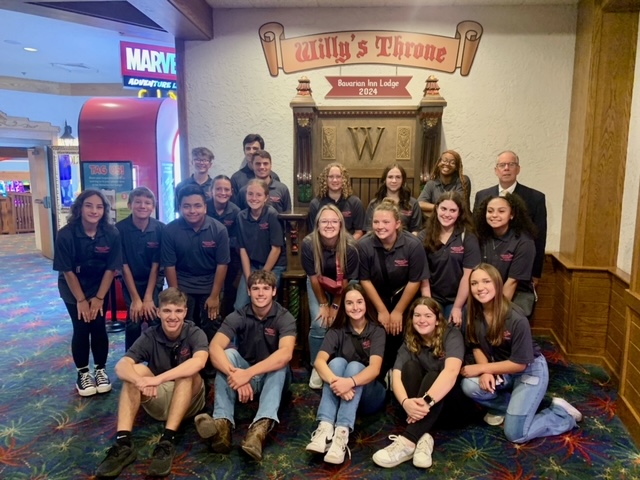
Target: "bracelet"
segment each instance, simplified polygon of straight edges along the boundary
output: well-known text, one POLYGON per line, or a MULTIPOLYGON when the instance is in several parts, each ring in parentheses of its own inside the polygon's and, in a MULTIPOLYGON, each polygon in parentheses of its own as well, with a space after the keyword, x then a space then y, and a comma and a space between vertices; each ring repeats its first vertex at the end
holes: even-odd
POLYGON ((323 303, 319 304, 319 306, 320 308, 327 307, 330 305, 327 303, 323 303))
POLYGON ((357 384, 354 378, 352 377, 350 377, 354 384, 354 387, 357 387, 357 384))
POLYGON ((104 297, 102 298, 101 298, 96 295, 95 298, 101 301, 104 301, 104 297))
POLYGON ((81 303, 86 301, 86 297, 83 297, 83 299, 77 301, 77 303, 81 303))
POLYGON ((403 405, 406 400, 408 400, 409 397, 405 398, 401 403, 401 407, 403 407, 403 405))

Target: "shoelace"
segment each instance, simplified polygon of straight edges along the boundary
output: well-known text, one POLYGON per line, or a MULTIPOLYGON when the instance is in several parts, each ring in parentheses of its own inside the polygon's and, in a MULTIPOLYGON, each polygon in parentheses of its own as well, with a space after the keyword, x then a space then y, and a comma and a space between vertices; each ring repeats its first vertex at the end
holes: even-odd
POLYGON ((81 378, 80 380, 81 386, 83 389, 88 388, 93 386, 93 382, 90 373, 86 372, 81 374, 81 378))
POLYGON ((335 445, 343 451, 347 451, 349 458, 351 458, 351 455, 350 450, 347 444, 347 438, 346 436, 338 435, 334 435, 332 446, 335 445))
POLYGON ((328 435, 329 430, 328 427, 319 427, 313 432, 312 437, 312 441, 313 441, 318 437, 322 436, 324 440, 332 438, 330 437, 332 436, 328 435))
POLYGON ((384 449, 391 455, 389 456, 394 455, 405 448, 398 435, 390 435, 388 438, 393 441, 393 443, 384 449))
POLYGON ((99 384, 105 384, 109 383, 109 381, 108 377, 103 369, 97 369, 95 374, 96 382, 99 384))
POLYGON ((167 458, 171 456, 171 453, 172 447, 171 443, 167 441, 163 441, 163 442, 158 443, 155 448, 153 454, 154 457, 167 458))

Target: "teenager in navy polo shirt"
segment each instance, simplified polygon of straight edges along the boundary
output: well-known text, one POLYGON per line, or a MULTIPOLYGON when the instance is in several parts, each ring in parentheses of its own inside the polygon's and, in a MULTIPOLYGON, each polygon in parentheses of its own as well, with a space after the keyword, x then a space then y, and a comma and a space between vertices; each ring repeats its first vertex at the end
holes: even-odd
POLYGON ((236 287, 241 268, 240 257, 237 242, 237 217, 240 211, 239 207, 230 201, 232 197, 233 193, 231 181, 229 177, 225 175, 219 175, 213 178, 211 197, 207 202, 207 215, 222 223, 226 228, 229 236, 230 252, 230 261, 225 279, 223 293, 223 304, 222 315, 223 317, 229 314, 233 311, 233 307, 236 297, 236 287))
POLYGON ((118 230, 108 223, 110 206, 103 193, 97 190, 84 190, 73 203, 67 225, 59 231, 56 238, 53 269, 59 272, 58 281, 58 288, 72 321, 73 333, 71 348, 74 362, 78 371, 76 385, 76 389, 81 396, 89 396, 110 391, 111 384, 105 370, 109 344, 105 325, 104 306, 105 297, 109 291, 116 271, 122 268, 122 248, 118 230), (92 351, 95 367, 95 378, 89 371, 89 356, 92 351))
POLYGON ((423 280, 428 280, 430 276, 426 255, 421 242, 413 235, 403 230, 399 212, 393 200, 385 199, 377 206, 373 215, 373 231, 364 236, 358 243, 360 254, 360 281, 378 313, 378 320, 387 331, 387 338, 382 373, 386 373, 393 365, 403 339, 403 323, 404 315, 419 290, 423 280))
POLYGON ((435 209, 435 205, 440 196, 448 192, 459 192, 464 200, 468 210, 470 210, 470 201, 471 183, 469 177, 463 173, 463 166, 461 157, 459 153, 453 150, 448 150, 442 153, 421 193, 418 198, 419 206, 425 214, 430 215, 435 209))
POLYGON ((468 412, 473 410, 473 406, 463 394, 460 384, 459 375, 463 362, 465 351, 464 340, 460 331, 446 322, 439 304, 432 298, 423 297, 416 300, 411 306, 406 323, 406 336, 393 368, 393 393, 407 415, 399 418, 404 428, 400 435, 391 435, 392 444, 374 453, 373 460, 377 465, 387 468, 391 468, 411 459, 417 468, 431 468, 434 440, 430 433, 437 423, 438 427, 459 428, 464 425, 469 417, 468 412))
POLYGON ((129 194, 128 205, 131 211, 131 215, 117 223, 115 228, 119 229, 123 252, 123 264, 122 275, 123 291, 127 307, 127 322, 125 332, 125 351, 129 348, 141 334, 143 322, 157 321, 157 297, 162 288, 164 281, 164 276, 159 274, 162 232, 164 228, 164 224, 153 217, 156 205, 156 199, 154 193, 146 187, 138 187, 129 194))
MULTIPOLYGON (((240 191, 251 179, 256 178, 253 168, 253 156, 257 151, 265 149, 265 142, 262 136, 258 134, 247 134, 243 140, 243 147, 244 157, 240 165, 240 169, 233 173, 231 180, 233 192, 232 202, 238 205, 238 196, 240 191)), ((271 171, 271 177, 276 180, 281 181, 276 172, 271 171)))
POLYGON ((536 228, 530 219, 524 202, 517 194, 507 194, 503 197, 497 196, 490 196, 483 200, 474 213, 475 224, 479 239, 482 256, 482 261, 490 264, 497 268, 501 275, 504 283, 504 293, 507 298, 521 307, 526 316, 531 316, 536 299, 532 275, 532 271, 536 255, 535 245, 533 237, 536 233, 536 228))
POLYGON ((226 227, 206 214, 206 197, 200 186, 190 185, 180 190, 179 196, 180 210, 180 217, 167 225, 163 233, 162 244, 161 263, 164 268, 168 285, 179 289, 188 296, 188 307, 187 318, 205 330, 208 336, 212 337, 219 325, 220 297, 230 259, 229 246, 229 238, 226 227))
MULTIPOLYGON (((458 327, 462 327, 463 315, 463 309, 468 299, 468 279, 472 269, 480 263, 481 259, 479 244, 470 220, 470 215, 462 196, 457 192, 446 192, 435 201, 433 213, 427 223, 427 228, 420 233, 418 237, 423 242, 427 257, 431 276, 428 287, 432 298, 438 301, 443 308, 444 317, 458 327)), ((422 295, 427 295, 427 291, 423 291, 422 295)))
POLYGON ((364 228, 365 231, 372 231, 372 226, 373 214, 377 206, 385 199, 390 199, 394 201, 398 207, 402 223, 405 229, 415 235, 419 233, 422 228, 422 213, 418 201, 412 196, 409 188, 406 184, 407 180, 406 172, 403 167, 397 164, 393 164, 385 168, 380 179, 381 183, 379 188, 374 198, 368 206, 365 217, 364 228))
POLYGON ((238 242, 242 267, 242 276, 239 283, 234 307, 237 311, 250 302, 247 287, 247 280, 252 271, 259 270, 273 271, 276 277, 276 286, 278 286, 281 276, 287 265, 283 227, 278 218, 278 212, 271 206, 267 205, 269 191, 269 187, 263 180, 253 179, 247 184, 246 195, 248 207, 238 214, 238 242))
MULTIPOLYGON (((272 159, 270 153, 264 150, 260 150, 253 154, 252 164, 256 179, 264 181, 268 186, 269 191, 268 196, 268 204, 274 208, 279 213, 287 213, 291 211, 292 207, 290 193, 288 187, 276 179, 272 175, 272 159)), ((239 192, 237 197, 238 205, 242 210, 249 206, 247 202, 247 183, 239 192)))
POLYGON ((504 294, 503 285, 500 272, 491 265, 483 263, 472 272, 470 279, 470 290, 472 297, 469 306, 469 321, 467 336, 476 363, 462 368, 461 374, 465 377, 461 385, 465 395, 489 409, 484 421, 493 426, 504 424, 504 433, 508 440, 515 443, 524 443, 536 438, 562 434, 573 429, 583 418, 583 414, 563 398, 552 398, 551 406, 538 412, 538 408, 547 390, 549 375, 546 359, 532 338, 529 322, 504 294))
POLYGON ((209 171, 213 165, 214 155, 211 150, 205 147, 197 147, 192 149, 192 164, 194 173, 177 185, 175 190, 176 206, 176 211, 179 211, 180 206, 178 199, 182 188, 189 185, 201 187, 208 199, 209 197, 212 184, 212 179, 209 175, 209 171))
POLYGON ((364 234, 364 221, 365 213, 363 205, 360 199, 352 193, 351 181, 347 170, 341 163, 331 163, 325 167, 318 177, 318 194, 309 204, 308 224, 311 232, 316 226, 316 217, 320 209, 326 205, 334 205, 341 211, 344 221, 346 230, 357 240, 364 234))
POLYGON ((386 335, 383 327, 377 322, 373 308, 367 299, 363 288, 358 284, 350 284, 346 288, 336 319, 328 330, 316 359, 315 366, 323 382, 323 391, 317 414, 319 424, 305 450, 317 453, 326 453, 324 460, 329 463, 338 464, 343 463, 347 446, 349 434, 354 428, 357 412, 367 415, 383 409, 387 392, 384 385, 377 381, 382 365, 386 335))

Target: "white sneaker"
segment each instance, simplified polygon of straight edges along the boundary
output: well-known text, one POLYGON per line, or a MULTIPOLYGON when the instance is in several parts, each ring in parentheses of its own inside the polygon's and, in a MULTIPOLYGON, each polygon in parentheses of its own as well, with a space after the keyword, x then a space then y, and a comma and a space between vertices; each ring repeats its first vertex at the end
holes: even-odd
POLYGON ((484 417, 484 421, 489 425, 493 426, 497 426, 501 425, 504 421, 505 416, 501 415, 496 415, 489 413, 487 413, 484 417))
POLYGON ((406 440, 402 436, 390 435, 388 438, 394 442, 383 449, 377 451, 372 458, 377 465, 386 468, 391 468, 396 466, 413 458, 414 452, 415 449, 406 444, 406 440))
POLYGON ((572 406, 569 402, 564 399, 557 397, 552 397, 552 404, 557 406, 565 410, 568 414, 572 416, 576 422, 581 422, 583 419, 583 414, 579 410, 572 406))
POLYGON ((425 433, 420 439, 417 444, 413 456, 413 463, 415 467, 422 468, 430 468, 432 465, 432 456, 434 445, 434 439, 429 433, 425 433))
POLYGON ((349 430, 347 427, 337 427, 335 430, 331 445, 327 453, 324 458, 325 462, 333 464, 341 464, 344 462, 345 452, 349 452, 349 459, 351 456, 350 451, 347 445, 348 444, 349 430))
POLYGON ((323 388, 323 381, 319 374, 318 373, 315 368, 313 368, 311 373, 309 382, 309 386, 311 389, 318 390, 323 388))
POLYGON ((306 446, 305 450, 317 453, 324 453, 328 451, 331 445, 334 434, 334 429, 333 425, 325 421, 321 421, 317 429, 313 432, 310 443, 306 446))

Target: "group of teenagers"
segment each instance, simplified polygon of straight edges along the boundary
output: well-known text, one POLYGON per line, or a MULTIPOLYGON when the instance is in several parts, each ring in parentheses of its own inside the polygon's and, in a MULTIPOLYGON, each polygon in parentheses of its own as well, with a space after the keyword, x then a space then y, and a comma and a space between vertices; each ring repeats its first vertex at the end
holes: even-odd
MULTIPOLYGON (((398 164, 385 168, 379 191, 366 209, 352 193, 348 171, 338 163, 327 165, 318 177, 319 192, 309 206, 310 232, 301 243, 301 261, 308 278, 310 387, 323 390, 317 413, 318 426, 305 450, 323 455, 326 463, 343 463, 357 416, 375 413, 384 407, 388 389, 406 413, 402 434, 390 436, 391 444, 372 455, 375 464, 389 469, 409 460, 419 469, 432 466, 433 428, 460 426, 472 400, 486 408, 485 422, 494 426, 503 425, 507 440, 517 443, 570 431, 583 415, 565 400, 557 397, 540 410, 549 381, 545 357, 532 338, 529 322, 535 303, 535 285, 542 272, 546 218, 543 194, 518 184, 519 158, 511 151, 501 153, 494 168, 500 185, 477 192, 473 220, 469 212, 470 182, 457 151, 444 151, 418 199, 412 198, 404 169, 398 164)), ((113 226, 108 223, 109 204, 101 191, 85 190, 75 199, 68 224, 57 233, 53 268, 59 272, 58 288, 73 323, 72 353, 77 370, 76 390, 84 397, 112 390, 105 368, 108 348, 103 301, 119 271, 128 312, 125 340, 126 353, 114 368, 123 385, 119 402, 116 441, 98 467, 97 477, 114 478, 138 456, 131 437, 134 419, 141 405, 152 418, 165 422, 165 430, 152 455, 148 474, 163 477, 171 472, 176 432, 184 419, 194 417, 197 431, 215 453, 230 453, 235 404, 258 400, 258 410, 240 447, 253 458, 260 461, 266 437, 277 422, 282 398, 291 381, 290 367, 297 334, 296 318, 276 301, 281 277, 286 267, 284 229, 278 214, 292 208, 288 188, 276 179, 262 136, 251 134, 242 142, 246 161, 232 177, 207 175, 215 158, 209 149, 201 147, 192 150, 193 175, 175 188, 178 218, 165 226, 153 218, 157 200, 148 188, 138 187, 129 194, 130 216, 113 226), (205 371, 215 371, 213 411, 205 414, 205 371), (94 373, 88 363, 93 353, 94 373)))

